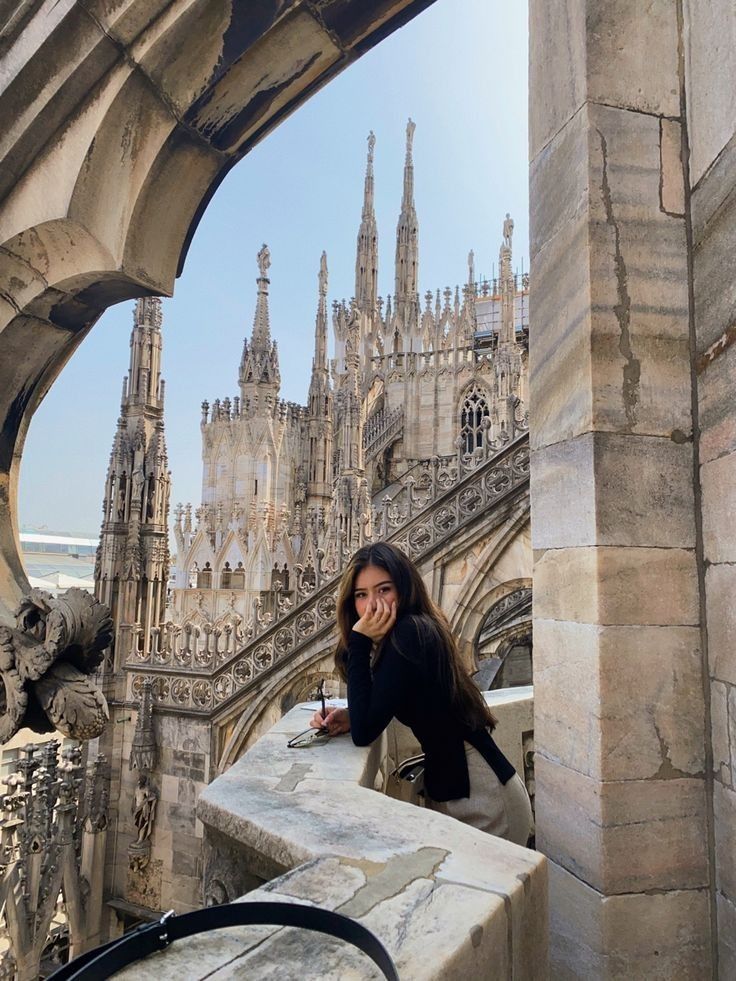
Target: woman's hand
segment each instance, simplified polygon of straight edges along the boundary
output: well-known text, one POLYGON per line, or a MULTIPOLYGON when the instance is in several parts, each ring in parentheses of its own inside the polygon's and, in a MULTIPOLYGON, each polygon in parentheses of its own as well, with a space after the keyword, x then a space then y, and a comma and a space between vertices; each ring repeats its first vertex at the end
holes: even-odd
POLYGON ((327 706, 325 715, 323 717, 321 709, 314 713, 309 723, 310 727, 318 729, 326 729, 332 737, 350 731, 350 722, 348 710, 343 708, 331 708, 327 706))
POLYGON ((379 596, 374 600, 369 600, 364 614, 356 623, 352 629, 370 638, 374 643, 378 643, 388 634, 395 624, 397 615, 397 606, 395 601, 390 604, 379 596))

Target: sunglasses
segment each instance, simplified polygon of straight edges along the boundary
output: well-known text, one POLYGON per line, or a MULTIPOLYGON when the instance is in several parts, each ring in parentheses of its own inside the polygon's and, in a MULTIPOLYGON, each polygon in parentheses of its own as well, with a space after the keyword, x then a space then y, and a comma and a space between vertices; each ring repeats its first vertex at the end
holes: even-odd
MULTIPOLYGON (((306 748, 312 745, 319 745, 325 742, 330 738, 330 734, 326 728, 315 729, 311 728, 294 737, 287 742, 287 748, 306 748)), ((324 688, 324 678, 317 684, 317 697, 321 703, 321 713, 323 720, 327 715, 324 688)))

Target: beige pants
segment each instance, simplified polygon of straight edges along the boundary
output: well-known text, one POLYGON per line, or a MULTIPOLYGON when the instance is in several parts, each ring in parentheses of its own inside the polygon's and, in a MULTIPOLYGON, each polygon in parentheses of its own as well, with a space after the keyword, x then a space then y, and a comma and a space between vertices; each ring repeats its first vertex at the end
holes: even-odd
POLYGON ((446 814, 483 831, 522 845, 526 845, 533 826, 533 820, 530 800, 522 779, 517 772, 504 786, 486 761, 475 748, 466 744, 466 752, 470 783, 470 797, 438 802, 426 797, 426 806, 440 813, 446 814))

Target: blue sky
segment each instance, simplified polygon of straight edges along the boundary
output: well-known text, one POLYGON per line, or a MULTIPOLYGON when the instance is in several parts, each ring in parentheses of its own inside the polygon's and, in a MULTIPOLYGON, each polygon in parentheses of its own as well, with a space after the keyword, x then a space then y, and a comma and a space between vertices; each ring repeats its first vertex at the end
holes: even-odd
MULTIPOLYGON (((395 232, 400 206, 406 120, 414 118, 415 198, 419 222, 419 293, 466 281, 468 250, 474 249, 476 274, 491 275, 497 259, 504 214, 509 210, 515 219, 514 266, 528 268, 527 3, 495 0, 441 0, 355 63, 303 106, 240 163, 223 182, 200 223, 172 299, 164 301, 164 376, 166 380, 166 430, 173 484, 171 503, 201 500, 200 402, 237 394, 237 376, 244 335, 250 335, 255 301, 256 253, 265 241, 271 250, 271 330, 279 344, 283 398, 304 403, 309 382, 320 253, 327 250, 330 301, 353 295, 355 245, 360 216, 368 130, 375 131, 376 210, 379 235, 379 292, 392 293, 395 232)), ((19 489, 21 525, 98 534, 104 481, 119 405, 122 379, 127 370, 133 303, 109 309, 71 360, 36 413, 26 441, 19 489)))

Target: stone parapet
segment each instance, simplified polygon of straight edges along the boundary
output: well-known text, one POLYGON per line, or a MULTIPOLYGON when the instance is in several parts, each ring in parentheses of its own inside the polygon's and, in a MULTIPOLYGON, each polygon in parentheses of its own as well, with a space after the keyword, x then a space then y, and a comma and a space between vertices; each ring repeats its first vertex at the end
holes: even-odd
MULTIPOLYGON (((306 727, 311 711, 297 705, 240 760, 201 793, 197 813, 205 828, 206 854, 205 889, 209 899, 223 901, 262 881, 242 900, 273 899, 320 905, 354 917, 377 934, 393 956, 400 976, 413 979, 492 978, 540 979, 547 977, 547 862, 540 854, 477 831, 454 820, 376 792, 384 783, 386 737, 367 748, 356 748, 346 736, 303 750, 287 749, 287 740, 306 727)), ((283 928, 252 927, 229 930, 181 942, 120 977, 203 977, 222 970, 222 977, 248 972, 253 977, 267 977, 277 964, 279 978, 376 977, 363 955, 341 943, 283 928)), ((522 692, 521 718, 529 707, 530 692, 522 692)))

